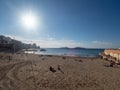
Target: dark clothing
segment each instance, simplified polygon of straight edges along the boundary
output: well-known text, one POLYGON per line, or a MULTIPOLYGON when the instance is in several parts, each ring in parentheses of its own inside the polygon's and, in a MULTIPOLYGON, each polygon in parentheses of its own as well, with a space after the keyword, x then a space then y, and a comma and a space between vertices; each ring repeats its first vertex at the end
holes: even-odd
POLYGON ((110 61, 110 67, 114 67, 112 66, 116 63, 114 61, 110 61))

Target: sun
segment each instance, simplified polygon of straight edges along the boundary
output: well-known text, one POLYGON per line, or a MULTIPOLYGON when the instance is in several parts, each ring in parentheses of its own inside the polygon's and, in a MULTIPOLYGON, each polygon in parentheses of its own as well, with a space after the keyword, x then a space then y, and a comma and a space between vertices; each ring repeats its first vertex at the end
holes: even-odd
POLYGON ((21 21, 23 22, 21 22, 25 29, 30 30, 35 30, 37 28, 38 20, 37 22, 37 17, 34 15, 30 13, 26 13, 28 14, 23 14, 21 17, 21 21))

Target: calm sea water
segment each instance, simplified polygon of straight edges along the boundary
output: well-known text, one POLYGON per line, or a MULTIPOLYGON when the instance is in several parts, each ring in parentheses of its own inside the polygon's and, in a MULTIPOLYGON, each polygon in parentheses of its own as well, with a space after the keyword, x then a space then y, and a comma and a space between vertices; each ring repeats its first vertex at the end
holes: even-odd
POLYGON ((64 55, 73 56, 77 56, 90 57, 95 57, 99 55, 99 53, 104 51, 104 49, 71 49, 57 48, 44 48, 47 50, 43 52, 44 51, 37 50, 39 51, 35 53, 37 54, 41 54, 50 55, 64 55))

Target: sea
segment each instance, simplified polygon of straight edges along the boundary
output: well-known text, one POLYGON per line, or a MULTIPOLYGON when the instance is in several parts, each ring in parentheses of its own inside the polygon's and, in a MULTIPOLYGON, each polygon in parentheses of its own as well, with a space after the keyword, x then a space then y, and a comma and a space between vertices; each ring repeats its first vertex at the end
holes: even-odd
POLYGON ((98 54, 104 51, 104 49, 89 49, 75 48, 68 48, 70 49, 66 48, 43 48, 47 51, 43 51, 37 50, 38 51, 34 53, 36 54, 40 54, 47 55, 62 55, 71 56, 75 56, 88 57, 96 57, 100 55, 98 54))

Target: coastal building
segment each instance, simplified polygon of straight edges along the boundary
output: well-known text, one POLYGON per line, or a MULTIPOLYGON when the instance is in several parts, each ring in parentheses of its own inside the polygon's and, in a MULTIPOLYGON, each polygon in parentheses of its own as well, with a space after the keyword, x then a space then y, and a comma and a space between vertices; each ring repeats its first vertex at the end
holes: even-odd
MULTIPOLYGON (((105 52, 103 53, 107 56, 109 57, 107 58, 114 58, 116 62, 120 62, 120 49, 110 50, 112 49, 107 49, 103 51, 105 52)), ((103 56, 104 56, 104 55, 103 54, 103 56)))

